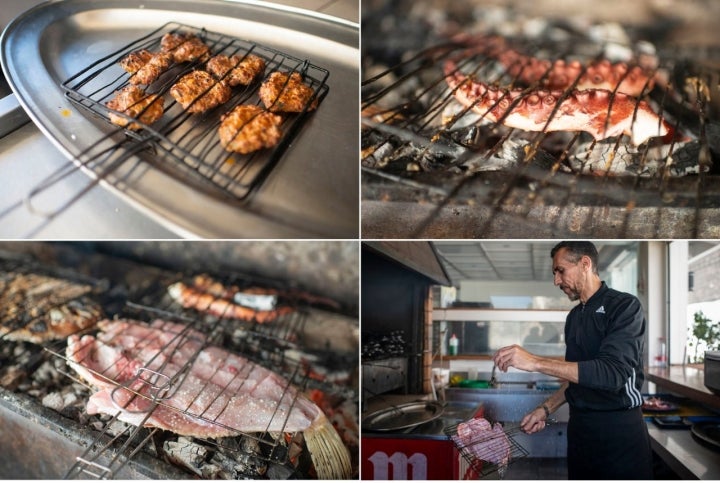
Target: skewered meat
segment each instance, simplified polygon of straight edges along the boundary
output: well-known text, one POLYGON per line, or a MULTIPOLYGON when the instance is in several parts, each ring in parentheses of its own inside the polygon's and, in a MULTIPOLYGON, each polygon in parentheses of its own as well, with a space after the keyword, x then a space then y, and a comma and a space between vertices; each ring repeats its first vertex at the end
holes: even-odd
POLYGON ((480 460, 501 466, 505 466, 509 463, 511 448, 509 440, 500 423, 491 424, 483 418, 475 418, 457 425, 457 436, 453 436, 458 446, 464 448, 480 460))
POLYGON ((205 291, 213 295, 230 299, 237 299, 239 294, 266 295, 275 296, 279 301, 294 304, 301 303, 325 306, 336 309, 340 309, 340 304, 335 300, 294 288, 279 289, 275 288, 254 286, 246 287, 241 287, 233 285, 227 286, 206 274, 202 274, 194 277, 193 282, 193 286, 198 289, 205 291))
MULTIPOLYGON (((121 112, 133 118, 137 119, 146 125, 152 124, 162 116, 164 99, 156 94, 147 94, 139 87, 133 85, 129 85, 117 92, 116 96, 106 103, 108 108, 121 112)), ((109 117, 112 123, 133 130, 138 130, 143 127, 141 124, 133 122, 131 123, 125 118, 114 113, 110 112, 109 117)))
POLYGON ((220 80, 224 80, 229 86, 248 85, 252 83, 254 79, 263 74, 265 69, 265 60, 252 54, 248 54, 243 57, 236 55, 229 57, 225 55, 218 55, 211 58, 207 64, 207 70, 220 80))
POLYGON ((0 319, 4 325, 0 325, 0 338, 10 340, 20 340, 38 343, 64 338, 91 326, 102 317, 102 311, 97 303, 84 296, 92 290, 91 285, 75 283, 65 280, 38 274, 13 274, 11 279, 0 279, 0 319))
POLYGON ((169 69, 172 64, 172 55, 165 53, 158 53, 156 54, 152 54, 148 61, 141 67, 130 77, 129 82, 136 85, 143 84, 148 85, 155 81, 160 75, 169 69))
POLYGON ((269 310, 261 310, 236 303, 235 294, 241 290, 228 289, 204 276, 197 276, 194 285, 188 285, 182 282, 178 282, 167 288, 170 296, 184 307, 203 311, 219 317, 233 318, 261 323, 271 322, 280 316, 294 312, 293 307, 283 306, 274 307, 269 310))
POLYGON ((209 55, 210 49, 200 38, 193 34, 180 34, 166 33, 161 40, 161 50, 171 54, 175 63, 190 62, 198 59, 205 60, 209 55))
POLYGON ((197 70, 183 76, 178 82, 171 87, 170 92, 171 96, 181 104, 188 112, 195 113, 204 112, 228 101, 231 96, 231 89, 222 81, 217 81, 207 72, 201 70, 197 70))
POLYGON ((120 62, 121 67, 126 71, 132 74, 136 73, 138 70, 149 62, 154 55, 146 49, 142 49, 137 51, 132 52, 123 58, 120 62))
POLYGON ((318 102, 317 98, 312 99, 315 91, 310 87, 303 83, 301 75, 297 72, 290 74, 279 72, 273 72, 261 86, 259 90, 259 95, 268 110, 272 112, 302 112, 307 107, 308 110, 313 110, 317 108, 318 102))
POLYGON ((69 337, 66 355, 70 365, 78 374, 100 389, 88 400, 87 413, 120 414, 118 419, 137 426, 156 427, 183 435, 204 438, 230 437, 253 432, 303 432, 308 449, 319 476, 323 478, 348 478, 351 470, 349 453, 336 431, 321 410, 281 376, 246 359, 208 344, 204 334, 179 324, 158 320, 149 325, 129 320, 105 321, 98 324, 102 331, 95 337, 89 335, 69 337))
POLYGON ((275 147, 282 135, 280 128, 283 119, 279 116, 271 113, 258 106, 252 105, 239 105, 230 112, 224 115, 219 130, 220 141, 226 150, 246 154, 265 148, 275 147))

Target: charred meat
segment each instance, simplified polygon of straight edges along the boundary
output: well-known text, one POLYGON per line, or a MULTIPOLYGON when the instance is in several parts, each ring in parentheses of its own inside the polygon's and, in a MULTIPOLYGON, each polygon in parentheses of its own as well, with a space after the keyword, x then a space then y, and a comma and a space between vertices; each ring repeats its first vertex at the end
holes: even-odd
POLYGON ((130 77, 129 82, 136 85, 142 84, 147 85, 152 83, 171 67, 172 63, 172 55, 165 53, 158 53, 156 54, 152 54, 148 61, 141 67, 130 77))
POLYGON ((56 339, 63 339, 69 335, 89 327, 102 317, 102 311, 97 303, 85 296, 93 289, 90 285, 80 284, 57 278, 36 274, 14 274, 9 278, 0 280, 0 339, 29 341, 35 343, 40 343, 56 339))
POLYGON ((224 115, 219 130, 220 141, 227 151, 237 152, 243 154, 247 154, 261 149, 276 146, 282 135, 280 127, 283 119, 279 116, 269 112, 258 106, 252 105, 239 105, 229 113, 224 115))
MULTIPOLYGON (((134 118, 147 125, 151 124, 158 120, 163 114, 164 104, 163 98, 155 94, 147 94, 139 87, 133 85, 129 85, 117 92, 115 97, 106 103, 107 107, 116 111, 123 113, 128 116, 134 118)), ((112 123, 133 130, 140 130, 144 125, 129 121, 124 117, 110 111, 109 116, 112 123)))
POLYGON ((295 311, 292 307, 282 305, 263 308, 256 306, 249 306, 247 302, 243 303, 237 294, 247 294, 247 291, 232 287, 228 288, 206 276, 200 275, 194 279, 193 284, 186 284, 182 282, 178 282, 168 287, 168 294, 185 308, 191 308, 220 317, 233 318, 261 323, 271 322, 281 316, 295 311))
POLYGON ((121 67, 130 74, 134 74, 150 61, 153 56, 153 54, 146 49, 142 49, 137 51, 132 52, 120 60, 121 67))
POLYGON ((272 112, 301 112, 305 110, 313 110, 317 108, 318 100, 314 95, 314 90, 303 82, 302 77, 297 71, 290 74, 279 72, 273 72, 261 86, 259 90, 259 96, 268 110, 272 112))
POLYGON ((200 59, 203 60, 209 56, 210 49, 200 38, 193 34, 182 34, 166 33, 161 40, 161 50, 172 55, 173 59, 176 63, 189 62, 200 59))
POLYGON ((195 288, 216 296, 230 299, 239 300, 246 296, 256 296, 275 297, 275 304, 284 305, 312 305, 329 307, 336 310, 340 308, 340 304, 336 301, 330 298, 318 295, 295 288, 283 288, 283 289, 253 285, 249 286, 229 285, 224 284, 207 274, 201 274, 194 277, 192 283, 195 288))
POLYGON ((195 113, 204 112, 228 101, 231 96, 231 89, 224 82, 215 80, 209 73, 201 70, 197 70, 183 76, 170 90, 170 95, 184 107, 188 112, 195 113))
POLYGON ((261 76, 264 72, 266 64, 263 58, 250 54, 243 57, 236 55, 229 57, 226 55, 218 55, 211 58, 207 64, 207 70, 219 80, 224 80, 229 86, 246 85, 251 84, 255 78, 261 76))

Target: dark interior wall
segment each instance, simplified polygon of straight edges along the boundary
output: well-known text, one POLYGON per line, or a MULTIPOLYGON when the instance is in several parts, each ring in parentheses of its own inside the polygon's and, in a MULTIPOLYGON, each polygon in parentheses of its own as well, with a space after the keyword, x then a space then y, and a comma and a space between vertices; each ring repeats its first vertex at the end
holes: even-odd
POLYGON ((412 393, 422 393, 423 313, 423 305, 430 284, 428 279, 364 247, 361 256, 361 326, 363 334, 383 334, 401 329, 408 344, 408 373, 407 390, 412 393))

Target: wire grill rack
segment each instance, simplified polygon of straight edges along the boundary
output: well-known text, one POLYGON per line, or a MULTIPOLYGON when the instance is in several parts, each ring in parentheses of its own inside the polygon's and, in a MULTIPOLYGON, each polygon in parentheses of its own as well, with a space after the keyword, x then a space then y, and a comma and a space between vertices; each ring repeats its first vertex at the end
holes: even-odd
POLYGON ((259 104, 258 90, 263 80, 272 72, 299 73, 313 92, 312 100, 322 101, 330 89, 326 83, 330 72, 308 61, 254 42, 179 23, 168 23, 147 35, 98 60, 64 82, 62 86, 68 98, 75 104, 109 127, 106 138, 99 140, 78 156, 76 161, 81 167, 93 170, 103 177, 118 163, 134 155, 180 178, 198 188, 229 199, 242 200, 262 183, 309 118, 308 110, 295 114, 284 114, 281 126, 283 134, 276 147, 247 154, 227 152, 220 143, 217 132, 223 114, 242 104, 259 104), (129 74, 120 67, 119 61, 129 53, 142 49, 159 52, 161 37, 167 33, 195 34, 209 47, 212 55, 220 54, 243 57, 250 54, 263 58, 266 63, 265 75, 248 86, 234 87, 229 102, 201 114, 190 114, 169 96, 168 91, 183 75, 191 71, 204 68, 205 59, 174 65, 148 86, 146 93, 165 97, 165 111, 161 119, 149 126, 133 119, 143 128, 137 132, 112 124, 105 104, 117 91, 128 85, 129 74), (125 153, 114 161, 101 161, 113 155, 121 147, 125 153))
MULTIPOLYGON (((143 426, 157 412, 162 411, 189 417, 207 424, 223 427, 236 436, 253 442, 251 448, 240 446, 225 448, 231 452, 282 465, 287 464, 289 458, 286 442, 295 438, 295 433, 288 433, 286 439, 278 436, 283 433, 288 417, 277 416, 283 429, 260 432, 245 432, 215 420, 206 413, 214 402, 199 411, 195 403, 190 407, 178 407, 171 398, 191 372, 195 364, 201 364, 198 358, 202 350, 212 345, 219 346, 223 336, 223 325, 213 326, 199 320, 160 309, 131 303, 124 315, 130 316, 142 323, 157 320, 172 324, 173 331, 178 327, 184 327, 174 333, 169 342, 161 348, 128 380, 114 380, 113 374, 118 370, 113 364, 98 372, 92 371, 100 378, 107 379, 114 387, 111 396, 118 409, 123 406, 132 413, 140 410, 142 421, 136 425, 130 425, 116 434, 110 434, 109 429, 115 425, 121 415, 120 411, 104 424, 94 442, 76 461, 67 474, 67 478, 112 478, 144 447, 153 441, 160 430, 156 428, 148 429, 143 426), (199 344, 203 348, 191 354, 183 366, 177 367, 162 361, 173 356, 177 352, 199 344), (196 336, 200 332, 207 338, 201 342, 196 336), (129 401, 124 400, 132 392, 129 401)), ((305 378, 301 365, 295 365, 291 377, 286 380, 281 398, 288 399, 285 395, 293 385, 301 385, 305 378)), ((58 357, 69 360, 62 345, 45 348, 58 357)), ((268 361, 258 361, 249 356, 246 369, 273 363, 268 361)), ((220 447, 228 443, 222 438, 203 441, 211 446, 220 447)), ((298 393, 293 394, 290 407, 296 406, 298 393)), ((290 365, 287 360, 284 365, 285 372, 290 371, 290 365)))
POLYGON ((468 439, 458 436, 458 426, 467 423, 462 422, 445 428, 444 432, 452 441, 468 465, 464 473, 466 477, 482 478, 497 473, 502 479, 508 466, 520 458, 527 456, 528 452, 514 439, 513 435, 520 431, 519 426, 509 426, 503 427, 503 433, 481 433, 468 439))
POLYGON ((64 270, 50 270, 25 260, 17 259, 0 259, 0 342, 4 339, 12 339, 20 333, 24 333, 20 339, 40 342, 47 338, 63 338, 62 333, 55 336, 47 335, 53 320, 63 318, 76 318, 84 327, 91 324, 103 315, 100 307, 92 298, 102 283, 64 270))

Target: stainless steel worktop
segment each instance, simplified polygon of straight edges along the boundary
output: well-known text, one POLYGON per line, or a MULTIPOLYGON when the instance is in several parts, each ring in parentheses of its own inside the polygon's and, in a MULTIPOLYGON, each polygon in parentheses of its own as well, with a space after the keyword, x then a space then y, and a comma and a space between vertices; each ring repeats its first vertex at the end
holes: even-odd
POLYGON ((704 446, 695 440, 689 430, 681 429, 661 429, 652 423, 647 423, 653 451, 659 455, 681 479, 720 480, 720 453, 704 446))

